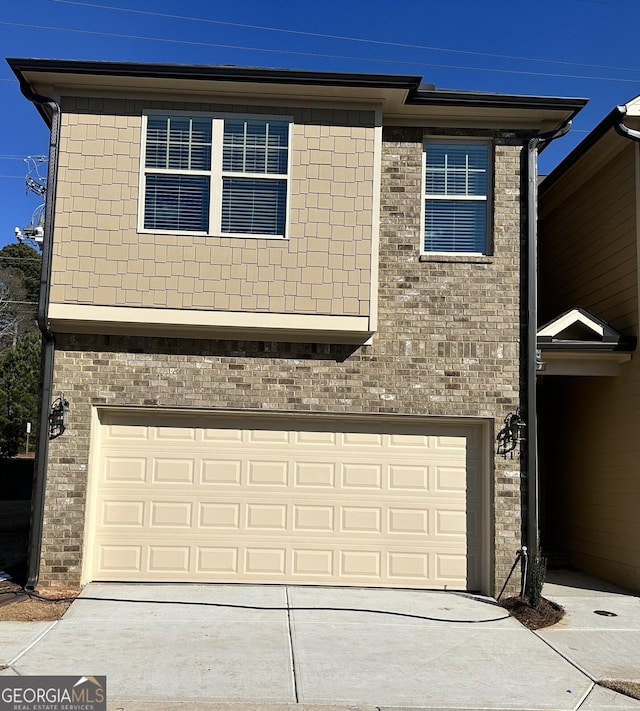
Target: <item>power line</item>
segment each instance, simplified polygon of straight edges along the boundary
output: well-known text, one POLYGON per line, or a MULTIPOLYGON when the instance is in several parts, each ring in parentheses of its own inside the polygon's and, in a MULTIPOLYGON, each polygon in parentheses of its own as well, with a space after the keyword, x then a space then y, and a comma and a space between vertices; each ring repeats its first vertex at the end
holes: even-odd
POLYGON ((152 37, 66 28, 0 21, 0 25, 40 30, 63 32, 124 39, 151 41, 194 46, 198 46, 276 54, 283 54, 328 59, 334 59, 375 63, 457 70, 545 77, 629 83, 638 84, 640 79, 627 79, 615 77, 599 77, 593 76, 538 72, 508 69, 497 69, 400 60, 383 59, 353 56, 274 49, 186 40, 152 37))
POLYGON ((32 305, 36 305, 39 303, 36 301, 25 301, 9 300, 3 301, 5 300, 1 301, 0 300, 0 304, 4 305, 9 304, 15 304, 32 305))
POLYGON ((112 6, 74 0, 52 0, 58 3, 158 17, 241 28, 298 35, 303 36, 370 44, 393 47, 485 57, 530 62, 580 67, 592 69, 600 69, 638 73, 640 69, 623 67, 572 62, 563 60, 556 60, 491 53, 397 42, 341 35, 337 35, 250 24, 226 21, 207 18, 187 16, 112 6))
MULTIPOLYGON (((41 258, 35 250, 30 247, 28 248, 36 255, 33 257, 29 256, 17 257, 9 257, 4 254, 0 254, 0 269, 5 262, 39 262, 41 258)), ((17 242, 11 242, 8 244, 17 244, 17 242)), ((6 248, 10 245, 5 245, 6 248)), ((2 247, 1 252, 4 247, 2 247)))

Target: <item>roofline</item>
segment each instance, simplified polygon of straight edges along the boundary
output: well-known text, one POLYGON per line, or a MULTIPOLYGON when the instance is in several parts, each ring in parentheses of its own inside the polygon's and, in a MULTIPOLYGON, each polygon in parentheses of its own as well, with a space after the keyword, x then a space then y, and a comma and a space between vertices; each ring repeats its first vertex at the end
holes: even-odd
POLYGON ((29 58, 6 58, 7 63, 18 77, 25 72, 54 72, 62 74, 183 79, 210 81, 227 81, 261 83, 277 83, 297 85, 315 85, 349 87, 370 87, 411 90, 416 91, 422 80, 420 76, 364 73, 334 72, 269 68, 214 65, 200 65, 99 61, 43 59, 29 58))
POLYGON ((537 96, 490 93, 443 90, 436 89, 432 90, 419 89, 412 93, 406 103, 412 105, 435 105, 505 108, 518 108, 529 109, 534 108, 572 111, 571 119, 589 102, 587 98, 576 98, 537 96))
POLYGON ((617 343, 612 343, 593 341, 572 341, 568 340, 564 341, 546 342, 538 339, 538 347, 543 353, 547 351, 580 351, 603 352, 634 352, 638 341, 635 337, 624 337, 617 343))
POLYGON ((421 76, 368 73, 334 72, 253 67, 100 61, 68 60, 29 58, 6 58, 7 63, 20 80, 26 81, 25 72, 50 72, 79 75, 135 77, 286 84, 293 85, 376 88, 403 90, 407 92, 406 105, 470 107, 481 108, 533 109, 569 111, 572 119, 589 101, 583 98, 533 96, 436 89, 432 84, 423 84, 421 76))
POLYGON ((564 174, 609 131, 624 117, 619 107, 615 107, 543 180, 540 184, 539 189, 540 196, 551 188, 564 174))

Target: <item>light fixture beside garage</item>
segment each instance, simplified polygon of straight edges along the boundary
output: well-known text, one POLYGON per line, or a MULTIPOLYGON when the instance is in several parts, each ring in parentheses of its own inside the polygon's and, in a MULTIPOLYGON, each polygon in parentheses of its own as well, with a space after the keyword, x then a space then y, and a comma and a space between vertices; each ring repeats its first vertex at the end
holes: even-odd
POLYGON ((70 405, 68 400, 65 397, 63 392, 52 402, 49 418, 49 438, 54 439, 62 435, 67 428, 68 416, 70 405))
POLYGON ((520 442, 526 441, 526 423, 523 417, 522 409, 519 406, 516 411, 508 414, 505 418, 503 427, 498 433, 496 438, 497 442, 497 454, 502 455, 505 459, 509 453, 513 459, 513 453, 520 442))

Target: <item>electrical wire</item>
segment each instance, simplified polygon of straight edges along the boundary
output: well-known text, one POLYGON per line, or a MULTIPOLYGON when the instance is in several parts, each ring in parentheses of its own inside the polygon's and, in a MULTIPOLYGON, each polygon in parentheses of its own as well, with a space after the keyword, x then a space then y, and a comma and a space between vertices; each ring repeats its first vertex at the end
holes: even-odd
MULTIPOLYGON (((276 611, 317 611, 340 612, 352 612, 367 613, 430 621, 464 624, 476 624, 501 621, 510 618, 509 614, 499 617, 488 619, 477 619, 471 620, 448 618, 441 618, 395 611, 363 608, 335 607, 318 606, 314 607, 298 606, 294 607, 247 605, 228 603, 205 602, 201 601, 165 600, 144 600, 120 598, 83 596, 75 597, 49 598, 27 590, 22 589, 2 593, 6 595, 25 596, 47 602, 72 602, 77 601, 112 602, 118 602, 140 604, 177 605, 224 608, 245 610, 276 611)), ((499 607, 497 603, 488 602, 487 604, 499 607)))
MULTIPOLYGON (((37 301, 24 301, 8 300, 4 301, 5 300, 1 301, 2 305, 11 304, 35 305, 39 304, 38 303, 37 301)), ((0 260, 1 262, 1 257, 0 260)))
MULTIPOLYGON (((5 266, 5 262, 10 260, 14 262, 40 262, 42 258, 38 254, 33 247, 29 248, 37 255, 33 257, 5 257, 4 254, 0 254, 0 270, 5 266)), ((6 247, 10 244, 15 244, 15 242, 10 242, 9 244, 5 244, 4 247, 0 247, 0 252, 6 247)), ((31 303, 30 301, 25 303, 31 303)))
POLYGON ((183 40, 114 33, 59 27, 0 21, 0 25, 39 30, 63 32, 113 38, 149 41, 183 45, 208 47, 237 50, 311 57, 317 58, 367 62, 371 63, 434 68, 463 71, 470 71, 505 74, 593 81, 619 82, 636 84, 640 83, 640 79, 630 79, 615 77, 602 77, 556 73, 524 71, 524 70, 488 68, 459 65, 454 65, 364 57, 266 48, 188 40, 183 40))
POLYGON ((144 15, 202 23, 207 23, 247 29, 292 34, 302 36, 344 41, 364 43, 385 46, 483 57, 550 64, 639 73, 640 69, 605 65, 590 64, 560 60, 554 60, 457 49, 397 42, 373 39, 313 32, 219 20, 207 18, 187 16, 106 5, 75 0, 51 0, 57 3, 144 15))

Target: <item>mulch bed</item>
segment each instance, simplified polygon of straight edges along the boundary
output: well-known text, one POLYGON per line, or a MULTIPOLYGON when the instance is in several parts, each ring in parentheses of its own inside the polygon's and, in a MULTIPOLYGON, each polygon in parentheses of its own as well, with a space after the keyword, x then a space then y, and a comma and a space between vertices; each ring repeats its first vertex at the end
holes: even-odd
POLYGON ((0 621, 55 621, 62 617, 79 591, 75 589, 57 588, 46 588, 40 589, 35 593, 41 597, 30 596, 22 590, 21 586, 9 580, 0 581, 0 621))
POLYGON ((557 623, 564 617, 565 611, 561 606, 542 597, 540 603, 537 609, 530 606, 528 599, 519 596, 504 599, 499 603, 514 617, 522 624, 531 630, 535 630, 551 626, 557 623))

